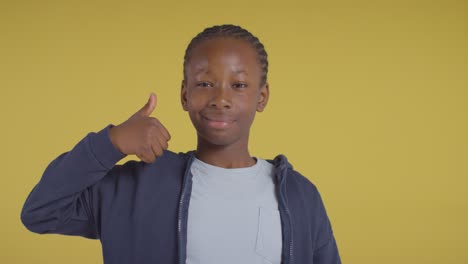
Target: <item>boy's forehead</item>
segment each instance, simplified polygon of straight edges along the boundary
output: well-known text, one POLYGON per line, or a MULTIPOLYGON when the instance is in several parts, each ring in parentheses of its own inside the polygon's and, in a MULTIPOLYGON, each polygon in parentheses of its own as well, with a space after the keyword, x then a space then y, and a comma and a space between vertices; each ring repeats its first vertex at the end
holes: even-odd
POLYGON ((223 39, 215 39, 205 40, 193 49, 188 65, 192 74, 196 75, 205 72, 209 72, 211 67, 217 67, 221 66, 235 73, 246 73, 254 71, 258 66, 257 55, 251 45, 244 40, 232 39, 223 39))

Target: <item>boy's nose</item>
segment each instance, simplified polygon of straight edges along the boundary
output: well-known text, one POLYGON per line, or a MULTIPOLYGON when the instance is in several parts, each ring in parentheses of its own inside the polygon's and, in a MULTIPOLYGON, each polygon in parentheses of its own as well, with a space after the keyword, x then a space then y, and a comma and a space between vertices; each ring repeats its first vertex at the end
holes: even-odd
POLYGON ((218 85, 214 87, 212 97, 210 102, 210 106, 212 107, 225 108, 230 108, 231 106, 231 102, 230 91, 229 87, 226 87, 226 85, 218 85))

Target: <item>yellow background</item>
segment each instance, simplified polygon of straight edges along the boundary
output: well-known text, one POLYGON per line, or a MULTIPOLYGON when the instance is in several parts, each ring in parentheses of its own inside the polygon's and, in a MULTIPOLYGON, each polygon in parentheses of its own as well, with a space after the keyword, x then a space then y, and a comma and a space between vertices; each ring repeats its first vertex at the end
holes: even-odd
POLYGON ((158 104, 152 116, 158 117, 172 134, 169 150, 182 152, 196 147, 196 136, 188 115, 182 110, 179 97, 183 55, 189 40, 204 28, 215 24, 232 23, 241 25, 259 37, 269 53, 270 100, 264 113, 258 113, 251 131, 250 151, 252 155, 270 159, 281 152, 286 155, 294 167, 318 186, 331 219, 343 263, 375 264, 414 263, 468 263, 468 211, 466 190, 468 181, 467 5, 465 1, 289 1, 86 1, 4 1, 0 1, 0 48, 1 130, 3 170, 0 197, 2 213, 0 263, 102 263, 100 242, 79 237, 31 234, 20 222, 20 212, 26 197, 40 178, 46 166, 61 153, 69 150, 90 131, 98 131, 109 123, 119 124, 143 106, 152 90, 158 97, 158 104))

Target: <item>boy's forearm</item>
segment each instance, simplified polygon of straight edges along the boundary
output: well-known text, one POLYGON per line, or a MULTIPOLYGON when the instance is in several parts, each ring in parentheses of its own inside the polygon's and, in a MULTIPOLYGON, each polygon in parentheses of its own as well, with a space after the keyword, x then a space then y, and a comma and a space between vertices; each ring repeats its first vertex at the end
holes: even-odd
POLYGON ((69 151, 61 154, 50 163, 45 170, 40 180, 34 187, 28 196, 23 206, 21 214, 21 219, 24 225, 30 230, 37 233, 46 233, 53 232, 62 219, 65 210, 69 207, 73 208, 71 204, 81 198, 87 197, 81 193, 88 187, 96 183, 103 178, 116 163, 126 155, 120 152, 112 143, 109 136, 109 130, 113 125, 110 124, 97 133, 93 132, 89 133, 69 151))

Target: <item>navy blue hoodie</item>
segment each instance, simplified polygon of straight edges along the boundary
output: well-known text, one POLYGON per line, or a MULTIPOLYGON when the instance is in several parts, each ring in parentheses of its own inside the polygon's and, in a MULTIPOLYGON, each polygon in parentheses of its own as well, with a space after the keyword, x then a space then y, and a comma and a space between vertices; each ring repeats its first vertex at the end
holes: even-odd
MULTIPOLYGON (((125 156, 110 142, 109 129, 114 125, 110 124, 97 133, 90 132, 69 151, 61 154, 48 165, 39 181, 28 195, 21 212, 21 220, 25 227, 32 232, 40 234, 50 233, 84 237, 101 240, 104 264, 143 264, 150 263, 185 264, 186 255, 188 211, 192 184, 191 163, 194 157, 195 150, 177 153, 167 150, 152 163, 131 160, 121 164, 115 164, 125 156)), ((282 264, 336 264, 341 263, 339 254, 330 222, 320 195, 315 185, 295 170, 284 155, 279 154, 272 160, 266 160, 274 165, 280 215, 283 237, 282 264)))

